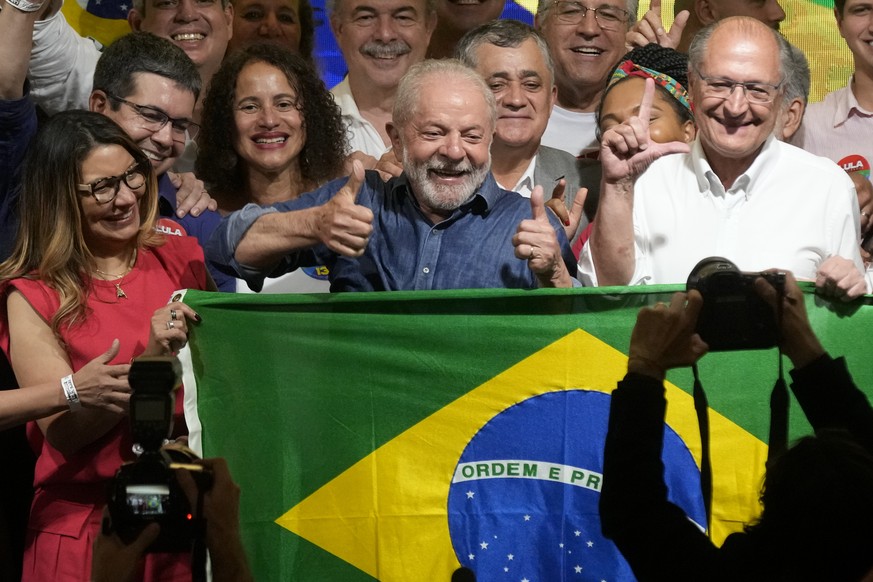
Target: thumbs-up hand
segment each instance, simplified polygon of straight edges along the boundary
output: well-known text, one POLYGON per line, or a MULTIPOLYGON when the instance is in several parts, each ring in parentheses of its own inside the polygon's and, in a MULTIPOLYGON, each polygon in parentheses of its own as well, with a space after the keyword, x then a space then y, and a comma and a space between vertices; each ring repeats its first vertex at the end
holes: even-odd
POLYGON ((373 214, 369 208, 357 204, 356 200, 364 181, 364 170, 359 160, 352 162, 352 171, 346 184, 327 202, 321 206, 316 231, 321 242, 334 252, 344 256, 361 256, 366 248, 372 230, 373 214))
POLYGON ((530 199, 532 218, 524 220, 519 224, 517 231, 512 240, 517 258, 527 260, 530 269, 537 277, 541 287, 572 287, 572 281, 564 263, 560 246, 554 229, 548 218, 542 186, 535 186, 530 199))

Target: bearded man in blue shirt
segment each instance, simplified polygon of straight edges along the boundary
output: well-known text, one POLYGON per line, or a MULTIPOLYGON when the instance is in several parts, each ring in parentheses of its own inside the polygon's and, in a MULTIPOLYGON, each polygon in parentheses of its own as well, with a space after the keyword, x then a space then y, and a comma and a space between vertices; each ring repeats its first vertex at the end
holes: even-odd
POLYGON ((496 121, 496 105, 491 92, 476 72, 454 60, 429 61, 413 66, 400 83, 388 132, 404 173, 384 183, 377 172, 366 172, 355 162, 352 174, 292 201, 265 208, 249 205, 225 219, 211 238, 207 251, 209 258, 248 282, 253 289, 260 289, 266 276, 277 276, 301 266, 324 264, 330 269, 331 291, 416 290, 505 287, 510 288, 564 287, 574 286, 575 261, 559 220, 544 207, 542 187, 537 187, 529 200, 498 187, 490 171, 490 147, 496 121))

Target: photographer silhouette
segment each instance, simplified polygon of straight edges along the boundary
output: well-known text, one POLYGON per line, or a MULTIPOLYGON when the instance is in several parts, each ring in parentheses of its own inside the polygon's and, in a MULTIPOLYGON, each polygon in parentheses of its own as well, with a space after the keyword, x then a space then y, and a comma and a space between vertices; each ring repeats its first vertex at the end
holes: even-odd
MULTIPOLYGON (((668 499, 661 459, 666 403, 663 384, 666 369, 694 364, 709 348, 694 331, 703 300, 698 291, 674 294, 671 304, 641 309, 631 339, 627 374, 613 393, 604 462, 604 481, 600 504, 603 533, 617 544, 639 580, 858 581, 873 574, 873 459, 873 409, 864 394, 854 385, 842 358, 831 359, 809 325, 802 294, 792 275, 787 273, 781 303, 780 347, 793 364, 791 389, 816 433, 803 439, 770 463, 765 477, 762 496, 763 511, 758 520, 743 532, 731 534, 719 548, 668 499)), ((757 292, 775 310, 780 296, 763 277, 754 281, 757 292)))

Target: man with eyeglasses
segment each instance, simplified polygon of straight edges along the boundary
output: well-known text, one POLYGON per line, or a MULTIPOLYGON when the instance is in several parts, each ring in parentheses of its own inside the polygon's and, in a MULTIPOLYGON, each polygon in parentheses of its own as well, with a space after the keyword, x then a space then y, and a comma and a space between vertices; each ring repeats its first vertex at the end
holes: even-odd
POLYGON ((654 87, 649 82, 638 115, 604 133, 600 157, 603 169, 600 203, 591 236, 580 257, 580 276, 592 284, 607 285, 684 283, 698 260, 715 255, 729 259, 745 271, 758 271, 774 267, 791 271, 799 279, 814 280, 822 292, 848 300, 869 291, 858 248, 858 205, 851 182, 833 163, 775 139, 773 132, 780 111, 790 47, 779 33, 750 17, 733 17, 706 28, 693 40, 690 52, 690 91, 695 110, 699 136, 690 146, 683 143, 656 144, 649 138, 648 129, 654 87))
MULTIPOLYGON (((20 6, 40 6, 39 15, 33 30, 33 47, 28 75, 33 85, 32 96, 43 110, 50 114, 71 109, 86 108, 91 87, 94 69, 103 47, 95 40, 81 37, 67 22, 60 10, 63 0, 52 0, 43 5, 25 0, 12 0, 20 6)), ((169 40, 184 50, 198 68, 203 87, 207 87, 213 75, 219 68, 232 33, 233 9, 228 0, 134 0, 132 9, 127 14, 127 5, 122 4, 123 10, 118 16, 126 17, 132 31, 146 31, 169 40)))
MULTIPOLYGON (((199 127, 192 119, 195 104, 201 91, 201 82, 196 68, 186 54, 167 40, 148 33, 138 32, 119 38, 104 51, 95 69, 93 90, 89 99, 89 109, 105 115, 120 125, 150 160, 158 178, 160 215, 162 220, 159 226, 167 235, 192 235, 204 246, 221 218, 219 214, 207 208, 179 217, 175 215, 177 204, 177 188, 168 172, 184 150, 186 143, 196 137, 199 127)), ((234 280, 217 270, 209 268, 219 289, 233 292, 235 288, 234 280)))
POLYGON ((535 19, 536 27, 546 38, 555 66, 555 79, 558 90, 556 103, 542 141, 544 145, 569 152, 575 156, 596 155, 597 149, 595 113, 611 70, 625 52, 625 35, 636 18, 638 0, 539 0, 535 19))

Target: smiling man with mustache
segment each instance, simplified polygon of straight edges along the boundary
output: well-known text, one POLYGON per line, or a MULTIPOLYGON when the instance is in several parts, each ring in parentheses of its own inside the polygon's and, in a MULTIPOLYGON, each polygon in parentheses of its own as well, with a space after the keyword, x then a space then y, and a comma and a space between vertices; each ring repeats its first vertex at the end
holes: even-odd
POLYGON ((575 262, 561 224, 545 208, 541 187, 534 190, 530 200, 499 188, 490 172, 490 148, 496 121, 496 104, 490 91, 478 73, 454 60, 428 60, 413 66, 400 83, 388 129, 393 147, 405 170, 399 177, 384 182, 377 172, 367 172, 356 162, 349 180, 337 180, 295 200, 264 208, 250 204, 227 218, 212 237, 207 252, 212 260, 259 290, 265 278, 315 263, 328 265, 332 291, 415 290, 474 288, 501 288, 567 287, 574 284, 575 262))
POLYGON ((348 67, 348 76, 332 91, 348 126, 351 150, 361 152, 378 160, 390 148, 390 139, 385 126, 390 121, 396 91, 400 80, 412 65, 423 60, 432 33, 436 24, 435 0, 327 0, 326 8, 330 15, 331 28, 348 67))
POLYGON ((596 153, 597 149, 595 112, 613 67, 626 52, 625 41, 626 33, 636 18, 638 0, 539 0, 535 19, 536 27, 547 40, 555 67, 555 81, 557 88, 557 101, 543 139, 543 144, 566 151, 574 155, 596 153))

